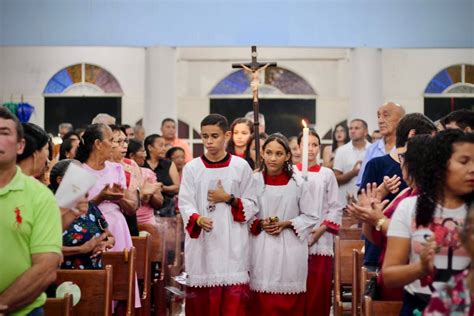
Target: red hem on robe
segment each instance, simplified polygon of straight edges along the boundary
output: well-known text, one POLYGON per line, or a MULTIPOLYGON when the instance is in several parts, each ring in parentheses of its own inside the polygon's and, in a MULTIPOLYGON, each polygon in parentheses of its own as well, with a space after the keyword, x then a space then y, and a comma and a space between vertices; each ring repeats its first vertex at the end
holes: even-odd
POLYGON ((218 316, 222 315, 231 316, 244 316, 248 315, 248 304, 250 296, 249 284, 236 284, 238 285, 205 287, 187 287, 186 290, 185 314, 188 316, 200 316, 204 315, 209 316, 218 316))
POLYGON ((325 225, 327 228, 327 232, 337 235, 339 231, 340 225, 333 222, 329 220, 324 220, 322 224, 320 225, 325 225))
MULTIPOLYGON (((309 167, 308 166, 308 171, 311 172, 319 172, 321 169, 321 165, 317 164, 314 165, 309 167)), ((302 163, 299 163, 295 166, 297 167, 299 171, 302 171, 302 163)))
POLYGON ((280 185, 287 185, 290 179, 290 177, 284 172, 281 173, 281 174, 273 176, 267 175, 264 171, 263 175, 264 179, 264 183, 267 185, 279 186, 280 185))
POLYGON ((207 169, 208 168, 224 168, 229 166, 231 161, 232 155, 228 154, 227 154, 225 158, 221 161, 217 162, 212 162, 207 159, 204 155, 201 156, 201 160, 207 169))
POLYGON ((306 297, 305 293, 293 294, 276 294, 251 291, 251 303, 249 309, 249 315, 279 315, 304 316, 304 310, 306 297))
POLYGON ((333 275, 333 256, 313 255, 309 255, 308 260, 308 269, 307 286, 305 306, 305 315, 308 316, 312 315, 329 316, 332 302, 331 298, 333 275))
POLYGON ((236 198, 236 206, 232 205, 231 209, 234 221, 239 222, 245 222, 245 214, 243 211, 244 208, 242 202, 240 198, 236 198))
POLYGON ((197 219, 201 216, 199 214, 195 213, 193 213, 189 219, 186 229, 188 232, 191 238, 195 239, 198 238, 202 229, 197 223, 197 219))
POLYGON ((256 219, 252 224, 250 228, 250 232, 254 235, 256 236, 260 234, 262 230, 261 226, 260 224, 262 220, 260 219, 256 219))

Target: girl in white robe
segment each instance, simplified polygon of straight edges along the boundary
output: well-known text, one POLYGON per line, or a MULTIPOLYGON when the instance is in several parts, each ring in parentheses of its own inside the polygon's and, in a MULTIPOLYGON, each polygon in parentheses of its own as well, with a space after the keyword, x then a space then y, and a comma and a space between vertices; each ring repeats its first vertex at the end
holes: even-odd
MULTIPOLYGON (((338 201, 338 187, 336 178, 334 172, 330 169, 322 166, 317 163, 320 145, 320 139, 318 134, 314 130, 310 129, 309 135, 308 166, 308 181, 310 186, 317 185, 323 187, 323 193, 320 198, 323 206, 319 215, 321 221, 313 227, 312 234, 308 237, 309 249, 309 253, 307 287, 305 315, 318 315, 327 316, 330 314, 331 302, 331 297, 333 274, 333 259, 334 255, 333 251, 334 235, 338 235, 339 227, 341 222, 343 205, 340 205, 338 201)), ((303 165, 297 164, 298 173, 300 173, 303 165)), ((301 145, 302 134, 298 138, 298 143, 301 145)))
POLYGON ((308 249, 306 239, 312 228, 318 221, 316 214, 320 213, 321 203, 317 202, 322 200, 319 195, 312 196, 305 182, 299 177, 293 174, 291 159, 291 151, 285 137, 280 134, 273 134, 264 143, 262 156, 264 160, 263 171, 254 174, 256 181, 259 211, 251 225, 251 262, 250 277, 251 299, 251 315, 303 315, 304 311, 307 271, 308 249))

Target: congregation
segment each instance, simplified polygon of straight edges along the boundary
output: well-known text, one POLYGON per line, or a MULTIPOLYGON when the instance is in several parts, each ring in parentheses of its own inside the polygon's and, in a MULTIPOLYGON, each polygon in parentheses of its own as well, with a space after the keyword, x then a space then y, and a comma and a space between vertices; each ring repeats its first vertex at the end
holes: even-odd
MULTIPOLYGON (((333 127, 332 144, 325 146, 315 128, 298 135, 266 134, 264 123, 256 131, 252 114, 230 122, 221 114, 211 114, 201 119, 200 136, 206 153, 193 159, 191 145, 177 136, 177 122, 169 117, 161 122, 161 134, 147 134, 143 126, 117 125, 115 118, 105 113, 98 114, 84 129, 75 129, 68 122, 58 126, 60 141, 33 123, 22 123, 5 107, 0 108, 0 253, 9 253, 0 264, 0 315, 44 315, 48 300, 56 294, 59 270, 106 270, 106 254, 133 249, 135 237, 144 236, 144 228, 160 238, 160 250, 154 249, 163 261, 171 256, 171 262, 185 253, 174 274, 162 264, 152 264, 151 275, 185 276, 181 285, 170 279, 164 285, 183 291, 185 315, 343 315, 348 302, 355 316, 366 308, 356 297, 368 296, 373 301, 398 302, 400 315, 474 315, 474 268, 470 265, 474 255, 474 111, 457 109, 435 123, 422 113, 406 113, 401 105, 389 101, 377 109, 377 131, 371 134, 365 118, 356 118, 333 127), (356 293, 357 284, 352 284, 352 298, 341 297, 340 274, 356 274, 352 267, 337 260, 347 230, 357 232, 357 248, 363 257, 361 265, 372 279, 356 293), (68 170, 71 166, 79 167, 97 180, 71 208, 59 207, 55 197, 68 170), (166 245, 177 241, 179 245, 169 252, 166 245), (257 151, 255 139, 261 146, 257 151)), ((172 315, 173 295, 159 295, 156 287, 151 304, 144 301, 146 277, 143 281, 137 273, 132 275, 132 302, 113 299, 110 307, 115 315, 126 315, 130 303, 140 315, 158 314, 162 304, 172 315)))

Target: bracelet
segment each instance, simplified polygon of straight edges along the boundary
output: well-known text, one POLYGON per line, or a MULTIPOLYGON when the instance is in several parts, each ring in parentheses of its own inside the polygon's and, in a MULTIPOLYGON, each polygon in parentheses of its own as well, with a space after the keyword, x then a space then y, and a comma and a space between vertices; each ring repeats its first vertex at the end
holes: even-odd
POLYGON ((201 226, 201 224, 202 216, 199 216, 197 220, 196 221, 197 224, 200 228, 201 226))
POLYGON ((375 227, 376 231, 381 231, 383 225, 387 220, 387 218, 386 217, 382 217, 382 218, 378 220, 375 227))

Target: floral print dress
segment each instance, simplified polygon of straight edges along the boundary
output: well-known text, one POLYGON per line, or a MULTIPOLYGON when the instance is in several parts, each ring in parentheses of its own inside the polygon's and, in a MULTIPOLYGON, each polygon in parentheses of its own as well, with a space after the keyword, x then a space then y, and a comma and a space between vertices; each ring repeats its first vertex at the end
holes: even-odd
MULTIPOLYGON (((81 246, 95 236, 100 236, 108 226, 107 222, 99 209, 94 204, 90 203, 87 214, 81 216, 74 221, 63 233, 63 246, 68 247, 74 247, 81 246)), ((62 269, 102 269, 101 260, 101 255, 94 258, 90 258, 91 254, 87 254, 81 254, 66 256, 61 266, 62 269)))
POLYGON ((429 304, 424 311, 424 316, 433 316, 450 315, 454 316, 469 315, 474 315, 474 306, 471 304, 474 297, 474 293, 471 293, 467 282, 467 277, 469 273, 469 268, 460 273, 454 276, 448 281, 444 287, 433 293, 429 304))

